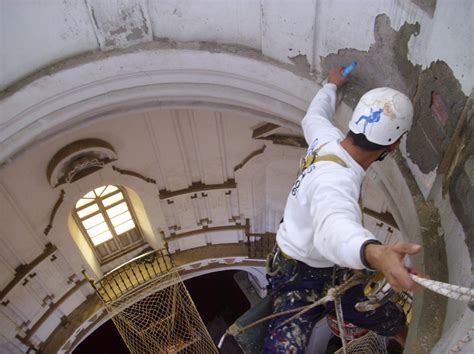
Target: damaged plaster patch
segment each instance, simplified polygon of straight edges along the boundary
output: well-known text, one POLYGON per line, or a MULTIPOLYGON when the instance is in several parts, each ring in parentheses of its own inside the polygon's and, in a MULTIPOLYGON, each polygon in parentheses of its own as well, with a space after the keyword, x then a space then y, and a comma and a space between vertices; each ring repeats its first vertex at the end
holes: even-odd
POLYGON ((311 72, 311 66, 306 55, 305 55, 300 54, 293 57, 288 57, 296 66, 300 71, 305 72, 311 72))
POLYGON ((105 2, 97 0, 89 0, 88 4, 101 50, 109 50, 117 47, 122 48, 137 44, 138 43, 152 40, 153 38, 149 25, 150 20, 148 14, 143 8, 140 0, 118 1, 117 7, 111 7, 105 2))
POLYGON ((417 78, 420 71, 420 66, 415 66, 407 60, 408 48, 408 41, 412 35, 418 35, 420 28, 419 24, 404 24, 398 32, 392 28, 389 17, 384 14, 376 16, 374 28, 375 43, 371 45, 368 51, 362 51, 354 49, 342 49, 335 53, 322 58, 323 77, 327 76, 328 71, 335 67, 346 66, 355 60, 359 65, 346 88, 344 102, 354 109, 361 95, 372 88, 388 86, 405 93, 412 98, 416 90, 417 78))
POLYGON ((418 82, 418 89, 413 100, 415 114, 413 127, 408 135, 407 144, 407 150, 412 160, 420 169, 425 174, 435 169, 440 163, 449 145, 467 98, 464 94, 458 81, 454 76, 452 71, 446 63, 437 61, 421 73, 418 82))

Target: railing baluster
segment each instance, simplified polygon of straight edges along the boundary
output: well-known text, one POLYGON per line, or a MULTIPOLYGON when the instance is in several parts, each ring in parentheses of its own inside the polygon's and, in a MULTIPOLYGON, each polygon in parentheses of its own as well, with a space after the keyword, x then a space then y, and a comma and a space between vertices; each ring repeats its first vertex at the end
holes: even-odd
MULTIPOLYGON (((117 281, 115 277, 112 278, 115 283, 115 286, 116 284, 118 291, 119 289, 119 296, 117 296, 117 298, 121 296, 123 294, 120 288, 120 286, 119 286, 117 281)), ((113 287, 112 288, 113 290, 113 287)), ((115 294, 115 291, 114 292, 115 294)))
POLYGON ((137 262, 136 264, 136 268, 138 268, 138 270, 142 278, 142 283, 143 281, 144 283, 145 279, 143 275, 142 271, 139 264, 137 262))
POLYGON ((151 279, 151 277, 147 267, 147 263, 146 260, 143 264, 142 262, 143 267, 146 272, 147 276, 148 274, 148 279, 151 279))
POLYGON ((129 289, 122 275, 123 271, 121 268, 118 272, 118 274, 121 280, 124 285, 126 291, 130 290, 129 289))
POLYGON ((130 284, 130 286, 133 290, 134 285, 131 280, 129 275, 128 272, 130 268, 130 266, 128 263, 124 268, 125 274, 130 284))

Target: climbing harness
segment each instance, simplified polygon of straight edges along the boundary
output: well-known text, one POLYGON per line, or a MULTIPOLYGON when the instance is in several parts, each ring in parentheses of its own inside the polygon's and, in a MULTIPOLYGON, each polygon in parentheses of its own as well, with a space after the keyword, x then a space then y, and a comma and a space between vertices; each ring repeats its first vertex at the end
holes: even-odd
MULTIPOLYGON (((342 284, 329 289, 324 297, 312 304, 289 310, 277 313, 264 317, 245 326, 241 327, 236 323, 230 326, 228 330, 223 335, 217 347, 220 349, 224 340, 227 335, 236 336, 258 325, 275 317, 291 314, 297 312, 293 316, 281 323, 277 328, 283 326, 304 314, 315 307, 319 306, 331 301, 335 301, 338 296, 353 286, 365 280, 366 276, 360 272, 357 272, 342 284)), ((459 286, 423 278, 410 273, 410 277, 418 284, 441 295, 472 304, 474 303, 474 289, 459 286)), ((453 354, 458 353, 464 345, 471 341, 474 334, 474 326, 468 332, 456 345, 450 352, 453 354)), ((337 305, 336 306, 336 313, 337 317, 339 330, 343 344, 343 353, 346 353, 343 337, 346 335, 343 327, 343 319, 337 305)))
POLYGON ((324 155, 320 156, 319 154, 320 150, 328 144, 329 143, 325 143, 320 146, 317 149, 307 156, 300 161, 300 170, 299 175, 314 163, 322 161, 329 161, 334 162, 342 166, 347 168, 348 167, 344 160, 338 156, 333 154, 324 155))
POLYGON ((389 301, 390 301, 398 305, 402 309, 405 314, 406 320, 406 325, 410 324, 412 316, 412 307, 413 297, 411 292, 407 291, 395 292, 382 273, 376 272, 369 280, 364 289, 364 294, 368 300, 366 301, 356 303, 355 308, 361 312, 367 312, 375 310, 389 301))
POLYGON ((336 155, 332 154, 323 155, 319 155, 319 153, 323 147, 325 147, 328 143, 328 142, 321 145, 315 150, 300 160, 300 164, 299 169, 298 176, 296 180, 291 189, 291 195, 296 197, 297 193, 302 181, 309 172, 310 174, 312 170, 310 167, 317 162, 326 161, 335 162, 343 167, 348 168, 347 164, 343 159, 336 155))
MULTIPOLYGON (((217 348, 221 348, 223 341, 227 335, 231 335, 235 337, 244 332, 256 326, 273 318, 297 312, 292 316, 283 322, 277 327, 274 329, 281 327, 299 317, 305 313, 318 306, 326 304, 327 302, 334 301, 337 296, 343 293, 348 289, 358 284, 365 279, 365 275, 360 272, 355 272, 350 278, 340 285, 329 289, 325 297, 324 297, 312 304, 293 309, 272 314, 259 319, 247 325, 242 327, 237 324, 237 322, 231 325, 221 338, 217 348)), ((269 298, 267 294, 267 299, 269 298)))

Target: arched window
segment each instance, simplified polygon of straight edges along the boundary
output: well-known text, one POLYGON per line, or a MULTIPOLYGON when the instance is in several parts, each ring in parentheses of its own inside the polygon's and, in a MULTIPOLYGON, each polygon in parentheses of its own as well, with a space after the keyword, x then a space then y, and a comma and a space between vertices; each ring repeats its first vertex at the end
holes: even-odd
POLYGON ((80 228, 93 248, 100 262, 104 263, 144 244, 143 238, 125 189, 112 185, 108 185, 99 187, 83 196, 76 204, 74 213, 74 217, 80 228))

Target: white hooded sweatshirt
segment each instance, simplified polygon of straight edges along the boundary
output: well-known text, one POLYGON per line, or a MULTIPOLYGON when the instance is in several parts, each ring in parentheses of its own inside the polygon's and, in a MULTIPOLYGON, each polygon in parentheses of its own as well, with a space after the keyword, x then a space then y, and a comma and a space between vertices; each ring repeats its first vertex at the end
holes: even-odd
POLYGON ((336 155, 346 163, 347 168, 333 161, 320 161, 312 164, 297 178, 288 197, 283 220, 278 230, 276 239, 281 250, 289 256, 313 267, 330 267, 336 265, 357 269, 365 268, 360 257, 360 250, 363 243, 376 237, 362 226, 362 213, 358 202, 362 181, 366 172, 346 151, 340 144, 345 135, 333 125, 332 120, 335 111, 336 91, 337 87, 333 84, 326 84, 313 99, 306 115, 302 121, 302 126, 305 138, 309 146, 306 157, 324 144, 317 156, 336 155))

